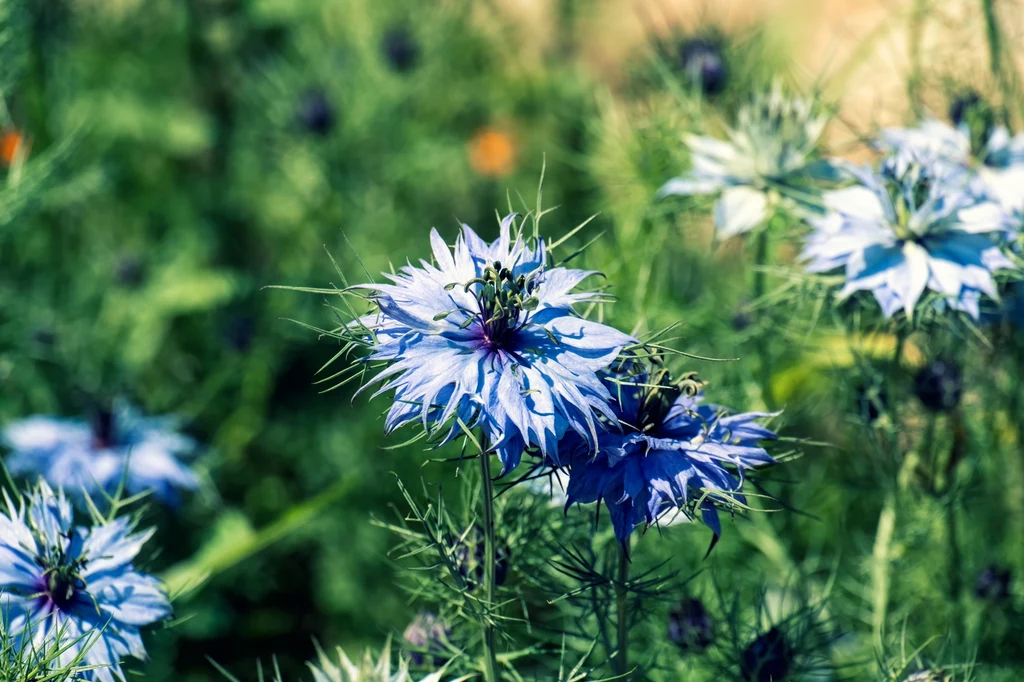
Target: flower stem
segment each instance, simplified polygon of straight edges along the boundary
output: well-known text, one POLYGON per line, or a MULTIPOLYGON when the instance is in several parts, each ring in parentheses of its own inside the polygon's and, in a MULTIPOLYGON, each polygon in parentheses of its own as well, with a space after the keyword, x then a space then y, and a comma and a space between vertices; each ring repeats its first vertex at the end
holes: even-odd
POLYGON ((499 682, 496 654, 496 640, 494 624, 489 612, 495 602, 495 586, 496 546, 494 512, 494 494, 490 466, 490 454, 482 451, 480 455, 482 483, 482 500, 485 541, 485 563, 484 568, 485 610, 481 623, 483 634, 484 682, 499 682))
POLYGON ((628 656, 629 646, 628 627, 629 623, 627 591, 627 582, 629 578, 629 558, 625 549, 621 549, 619 554, 618 575, 616 586, 617 632, 617 674, 623 676, 627 674, 629 669, 628 656))
POLYGON ((1002 45, 1002 38, 997 14, 995 8, 995 0, 981 0, 982 9, 985 21, 986 37, 989 51, 990 71, 1002 85, 1001 63, 1002 45))
MULTIPOLYGON (((767 226, 758 232, 755 241, 755 266, 752 289, 752 303, 756 305, 766 292, 766 273, 764 269, 768 259, 768 230, 767 226)), ((771 390, 772 372, 772 364, 766 331, 759 327, 757 335, 757 353, 759 357, 759 375, 763 400, 765 404, 769 409, 773 408, 774 401, 771 390)))
POLYGON ((872 554, 871 582, 872 586, 872 621, 874 645, 880 652, 884 647, 884 634, 889 596, 890 575, 889 571, 891 548, 896 518, 896 497, 894 492, 889 492, 886 496, 879 518, 872 554))
MULTIPOLYGON (((871 561, 871 589, 873 641, 876 650, 883 650, 891 580, 890 567, 897 516, 898 497, 903 491, 916 465, 917 457, 911 453, 904 457, 898 472, 885 496, 878 520, 871 561)), ((901 328, 896 328, 894 354, 887 373, 890 401, 889 413, 892 424, 893 435, 889 444, 891 457, 895 460, 901 455, 901 449, 899 444, 900 422, 896 396, 900 377, 902 359, 907 333, 901 328)))
POLYGON ((961 558, 959 548, 957 525, 957 502, 955 498, 948 500, 945 517, 947 529, 948 552, 950 561, 949 572, 949 581, 950 599, 954 606, 958 606, 962 590, 962 581, 961 558))
POLYGON ((928 9, 927 0, 915 0, 910 21, 909 41, 910 47, 910 75, 907 82, 908 90, 908 95, 914 115, 920 119, 922 115, 921 87, 923 78, 921 62, 922 40, 928 9))

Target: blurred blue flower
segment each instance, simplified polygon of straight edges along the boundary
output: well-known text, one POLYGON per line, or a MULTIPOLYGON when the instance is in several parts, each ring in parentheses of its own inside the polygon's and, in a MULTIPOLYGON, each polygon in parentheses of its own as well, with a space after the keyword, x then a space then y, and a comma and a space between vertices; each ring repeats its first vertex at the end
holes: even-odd
POLYGON ((701 404, 702 396, 689 396, 676 384, 671 383, 665 371, 650 375, 645 372, 638 375, 612 375, 609 382, 616 397, 614 405, 621 432, 605 431, 600 436, 596 457, 578 449, 571 459, 567 505, 604 501, 609 510, 617 538, 627 550, 629 536, 636 526, 657 524, 664 516, 692 519, 698 512, 717 538, 722 531, 717 506, 745 500, 739 493, 747 469, 775 462, 758 442, 777 438, 776 434, 756 421, 774 415, 769 413, 732 414, 718 406, 701 404))
POLYGON ((973 172, 972 188, 986 198, 999 204, 1007 214, 1014 217, 1018 223, 1024 218, 1024 132, 1013 136, 1005 126, 995 124, 983 132, 983 142, 979 145, 972 145, 971 130, 966 121, 955 127, 932 118, 913 128, 891 128, 883 131, 882 140, 885 146, 894 151, 907 151, 920 158, 973 172))
POLYGON ((577 432, 595 444, 598 430, 597 415, 612 418, 609 393, 597 375, 634 339, 608 326, 580 318, 572 309, 575 303, 603 300, 597 292, 570 293, 593 272, 545 266, 546 252, 543 240, 531 249, 520 236, 511 237, 514 214, 501 221, 500 238, 489 245, 465 225, 452 252, 435 230, 430 232, 435 264, 421 261, 420 266, 406 265, 398 274, 386 275, 390 284, 365 284, 357 288, 368 289, 378 310, 350 325, 349 331, 373 344, 368 361, 389 364, 366 385, 380 384, 375 396, 394 389, 396 399, 385 420, 388 432, 417 421, 446 443, 467 429, 482 428, 487 447, 496 451, 503 464, 503 474, 517 467, 524 449, 532 444, 553 461, 558 462, 558 442, 567 431, 577 432))
POLYGON ((170 504, 178 502, 178 489, 195 490, 198 486, 197 476, 178 458, 195 450, 195 442, 175 430, 174 420, 167 418, 145 418, 124 401, 118 401, 112 410, 100 410, 91 422, 36 415, 14 423, 4 429, 2 441, 12 450, 6 465, 13 474, 21 476, 41 476, 52 485, 63 489, 74 495, 99 491, 113 492, 124 477, 128 494, 150 491, 158 498, 170 504))
POLYGON ((689 174, 670 180, 658 192, 659 198, 671 195, 718 194, 714 215, 717 236, 723 239, 752 230, 768 218, 771 197, 778 194, 777 190, 796 181, 801 176, 825 172, 832 175, 831 165, 817 159, 815 152, 828 119, 814 100, 787 96, 777 82, 769 92, 760 94, 738 112, 736 124, 728 133, 728 140, 692 135, 684 137, 691 154, 692 170, 689 174))
POLYGON ((55 493, 42 481, 29 497, 16 505, 6 494, 7 514, 0 512, 0 604, 16 649, 42 651, 47 643, 59 639, 63 650, 56 662, 63 667, 82 654, 79 664, 100 667, 81 674, 83 679, 111 682, 125 679, 120 664, 128 655, 145 660, 146 654, 139 629, 169 617, 172 613, 168 598, 157 579, 135 571, 131 563, 153 532, 134 533, 131 523, 124 518, 91 528, 73 526, 73 511, 62 493, 55 493))
POLYGON ((811 272, 826 272, 845 267, 846 283, 838 295, 841 300, 858 291, 872 291, 887 318, 902 308, 909 319, 926 288, 938 293, 949 307, 965 311, 977 320, 980 294, 999 299, 992 272, 1016 267, 1001 250, 1001 243, 1011 228, 1001 207, 970 190, 970 176, 933 158, 926 159, 907 148, 885 159, 879 172, 851 165, 847 169, 858 184, 824 194, 825 215, 809 220, 815 229, 802 252, 811 272))

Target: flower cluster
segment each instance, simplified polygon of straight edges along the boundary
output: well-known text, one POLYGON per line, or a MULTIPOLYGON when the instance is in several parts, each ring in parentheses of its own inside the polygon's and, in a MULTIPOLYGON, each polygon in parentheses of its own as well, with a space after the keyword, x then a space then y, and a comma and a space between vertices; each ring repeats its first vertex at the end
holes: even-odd
POLYGON ((723 239, 752 230, 768 218, 772 198, 779 195, 779 190, 797 182, 801 176, 814 173, 818 143, 828 119, 813 99, 788 96, 777 82, 769 92, 760 94, 738 112, 734 127, 728 131, 728 140, 692 135, 684 137, 693 159, 690 174, 669 180, 659 191, 658 196, 714 194, 718 196, 714 217, 717 234, 723 239))
POLYGON ((157 579, 135 570, 132 563, 152 533, 136 533, 128 520, 122 518, 91 528, 73 526, 73 512, 65 497, 42 482, 26 501, 16 504, 6 495, 7 511, 0 514, 0 604, 6 621, 5 626, 17 648, 40 652, 56 639, 62 647, 54 662, 59 667, 75 664, 94 667, 82 677, 107 682, 125 679, 120 664, 125 657, 146 658, 140 629, 172 615, 167 596, 157 579))
POLYGON ((617 537, 626 548, 631 532, 639 525, 655 523, 671 511, 690 519, 697 511, 718 537, 721 531, 717 507, 739 498, 745 470, 774 461, 757 443, 776 436, 755 420, 773 415, 762 413, 731 415, 719 408, 700 404, 700 397, 688 395, 662 371, 649 377, 645 371, 612 371, 612 365, 636 367, 637 362, 621 359, 620 353, 637 341, 611 327, 581 319, 573 310, 574 303, 599 299, 596 294, 570 292, 592 272, 546 267, 544 242, 531 249, 521 235, 511 236, 514 215, 501 221, 501 237, 490 245, 465 226, 452 253, 434 230, 431 237, 436 265, 424 262, 389 277, 391 284, 364 285, 377 309, 350 327, 364 331, 373 348, 367 360, 389 363, 369 384, 381 383, 378 393, 394 389, 396 397, 386 420, 388 430, 417 421, 430 431, 443 430, 442 442, 448 442, 469 428, 479 427, 504 464, 504 473, 515 467, 528 447, 535 448, 545 466, 568 469, 567 505, 604 501, 610 509, 617 537))
POLYGON ((117 402, 112 410, 98 410, 91 422, 44 416, 33 416, 10 425, 3 431, 3 443, 13 451, 5 464, 13 474, 26 477, 41 476, 48 482, 72 495, 91 494, 98 491, 113 492, 123 479, 129 494, 151 491, 160 500, 173 504, 178 500, 178 490, 194 490, 199 486, 196 474, 179 459, 195 450, 195 442, 175 430, 174 420, 167 418, 145 418, 126 402, 117 402))
POLYGON ((506 473, 517 467, 526 448, 533 445, 554 462, 560 461, 558 443, 567 432, 575 432, 596 445, 599 417, 612 418, 609 393, 598 374, 613 362, 622 349, 636 342, 631 337, 608 326, 583 319, 573 310, 576 304, 601 300, 601 295, 593 292, 572 293, 576 286, 595 272, 546 266, 547 253, 543 240, 531 248, 520 235, 511 235, 515 214, 502 220, 499 239, 488 244, 466 225, 451 251, 436 231, 430 233, 435 262, 404 266, 398 274, 388 275, 389 284, 362 284, 376 310, 348 328, 373 347, 367 362, 387 364, 366 386, 379 385, 377 393, 395 390, 395 400, 386 418, 387 431, 418 422, 446 443, 470 429, 480 428, 489 451, 497 452, 506 473))

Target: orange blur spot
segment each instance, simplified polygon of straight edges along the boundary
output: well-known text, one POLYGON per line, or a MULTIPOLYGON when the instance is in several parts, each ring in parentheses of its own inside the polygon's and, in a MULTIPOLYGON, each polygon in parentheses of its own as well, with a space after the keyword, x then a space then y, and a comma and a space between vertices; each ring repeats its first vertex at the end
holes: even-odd
POLYGON ((10 130, 3 133, 2 138, 0 138, 0 158, 6 166, 11 166, 19 152, 25 141, 23 135, 19 132, 15 130, 10 130))
POLYGON ((473 136, 469 144, 469 158, 471 166, 476 173, 486 177, 501 177, 509 175, 514 169, 516 152, 514 141, 509 133, 500 129, 491 127, 486 127, 477 131, 473 136))

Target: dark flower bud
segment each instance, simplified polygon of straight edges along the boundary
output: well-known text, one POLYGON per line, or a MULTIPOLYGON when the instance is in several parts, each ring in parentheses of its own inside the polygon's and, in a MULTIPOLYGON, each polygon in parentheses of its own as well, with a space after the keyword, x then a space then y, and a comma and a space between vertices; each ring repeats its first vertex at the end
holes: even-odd
POLYGON ((451 630, 436 614, 426 611, 420 611, 403 632, 403 639, 410 650, 409 653, 410 659, 414 665, 421 666, 425 664, 426 659, 424 652, 433 653, 433 665, 440 666, 445 663, 444 650, 444 644, 451 635, 451 630))
POLYGON ((143 262, 138 257, 132 256, 125 256, 120 259, 117 265, 116 278, 117 283, 124 287, 133 289, 137 287, 142 283, 145 273, 145 268, 143 262))
POLYGON ((309 90, 301 96, 296 113, 296 119, 299 126, 307 131, 323 136, 331 132, 335 123, 335 110, 321 90, 309 90))
POLYGON ((683 42, 679 47, 679 62, 681 70, 693 86, 698 87, 704 95, 713 95, 722 91, 726 87, 728 72, 720 47, 716 42, 705 38, 693 38, 683 42))
POLYGON ((950 411, 959 404, 962 393, 962 378, 960 369, 953 363, 943 360, 935 360, 918 372, 914 381, 914 392, 925 407, 931 411, 938 412, 950 411))
POLYGON ((713 623, 709 614, 700 600, 692 598, 688 598, 670 612, 668 620, 668 638, 684 651, 701 652, 713 643, 714 639, 713 623))
POLYGON ((854 395, 855 404, 858 416, 867 423, 873 423, 888 409, 889 403, 888 394, 884 387, 872 387, 861 385, 856 387, 854 395))
POLYGON ((409 30, 403 27, 394 27, 384 34, 381 41, 381 49, 383 57, 389 66, 397 73, 404 73, 410 71, 416 66, 419 59, 420 50, 415 38, 409 30))
POLYGON ((93 446, 98 449, 110 447, 116 444, 116 438, 115 417, 112 410, 106 407, 102 407, 95 410, 91 420, 93 439, 93 446))
POLYGON ((978 574, 975 586, 975 594, 980 599, 994 603, 1004 602, 1010 595, 1010 589, 1012 574, 1010 570, 999 566, 991 565, 978 574))
POLYGON ((750 312, 746 307, 742 307, 736 311, 731 321, 733 329, 737 331, 744 331, 750 326, 753 321, 753 317, 750 312))
MULTIPOLYGON (((458 542, 453 552, 454 558, 460 573, 466 581, 467 585, 471 590, 483 583, 486 564, 486 546, 484 533, 478 528, 467 534, 466 538, 458 542)), ((509 551, 507 545, 499 541, 495 554, 495 584, 499 586, 504 584, 507 578, 509 551)))
POLYGON ((32 335, 32 341, 41 346, 45 346, 49 347, 54 345, 56 342, 56 334, 53 330, 46 328, 35 330, 32 335))
POLYGON ((255 321, 251 315, 240 314, 231 316, 226 322, 222 331, 223 340, 229 347, 240 353, 245 353, 250 349, 255 332, 255 321))
POLYGON ((966 90, 960 94, 950 103, 949 116, 954 125, 959 125, 964 122, 970 112, 978 108, 984 104, 979 94, 972 90, 966 90))
POLYGON ((986 147, 992 131, 997 123, 996 111, 973 90, 967 90, 955 98, 950 105, 949 116, 955 126, 967 128, 970 137, 971 149, 974 154, 981 155, 986 147))
POLYGON ((793 658, 793 652, 783 632, 774 626, 767 632, 754 639, 741 653, 740 668, 743 677, 750 682, 784 682, 791 666, 793 658))

